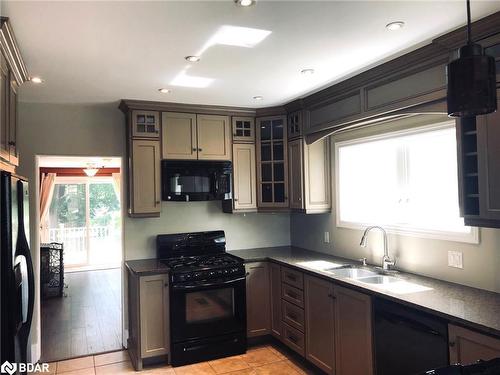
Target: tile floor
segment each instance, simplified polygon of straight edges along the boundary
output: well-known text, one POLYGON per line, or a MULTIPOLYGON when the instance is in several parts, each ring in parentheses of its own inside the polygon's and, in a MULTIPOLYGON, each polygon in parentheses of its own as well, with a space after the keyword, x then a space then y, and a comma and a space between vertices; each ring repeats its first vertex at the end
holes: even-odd
MULTIPOLYGON (((214 375, 218 374, 237 375, 285 375, 316 374, 314 370, 306 367, 296 359, 294 355, 280 348, 270 345, 261 345, 249 349, 246 354, 175 368, 167 366, 145 368, 140 374, 169 375, 214 375)), ((135 372, 126 351, 118 351, 105 354, 84 357, 57 362, 50 363, 51 374, 81 375, 110 375, 131 374, 135 372)))

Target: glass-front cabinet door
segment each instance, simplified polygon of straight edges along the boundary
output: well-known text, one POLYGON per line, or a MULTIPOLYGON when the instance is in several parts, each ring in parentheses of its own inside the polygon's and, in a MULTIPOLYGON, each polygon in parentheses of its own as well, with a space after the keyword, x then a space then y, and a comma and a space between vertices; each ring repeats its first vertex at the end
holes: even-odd
POLYGON ((160 119, 159 112, 153 111, 132 111, 132 136, 142 138, 159 138, 160 128, 160 119))
POLYGON ((279 208, 288 207, 288 178, 287 155, 287 141, 286 116, 275 116, 257 119, 257 136, 258 184, 258 197, 259 207, 279 208))

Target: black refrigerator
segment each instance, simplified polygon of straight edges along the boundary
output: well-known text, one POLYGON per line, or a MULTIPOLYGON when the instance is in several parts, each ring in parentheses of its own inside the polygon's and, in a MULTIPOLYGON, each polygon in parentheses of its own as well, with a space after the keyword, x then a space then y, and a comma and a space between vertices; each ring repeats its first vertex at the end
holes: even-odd
POLYGON ((1 317, 1 363, 8 361, 12 363, 27 363, 27 346, 33 312, 34 300, 34 277, 32 260, 29 247, 29 200, 28 183, 25 179, 7 172, 0 171, 0 210, 1 214, 0 229, 0 251, 1 303, 0 307, 1 317))

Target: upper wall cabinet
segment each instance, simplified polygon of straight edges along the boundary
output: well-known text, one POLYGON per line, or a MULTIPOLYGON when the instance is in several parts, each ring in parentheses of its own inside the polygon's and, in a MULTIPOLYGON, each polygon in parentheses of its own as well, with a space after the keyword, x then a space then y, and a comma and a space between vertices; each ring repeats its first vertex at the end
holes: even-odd
MULTIPOLYGON (((500 168, 500 147, 500 111, 491 114, 470 118, 462 119, 457 121, 458 164, 459 174, 460 200, 461 211, 466 225, 475 226, 500 228, 500 168)), ((500 99, 498 105, 500 106, 500 99)))
POLYGON ((299 211, 307 213, 322 213, 331 211, 330 180, 330 155, 329 138, 325 138, 310 145, 306 145, 303 139, 299 138, 288 143, 288 154, 290 190, 290 208, 299 211))
POLYGON ((205 160, 231 160, 231 138, 229 116, 209 115, 198 115, 186 113, 163 112, 162 117, 162 159, 190 160, 194 159, 205 160))
POLYGON ((5 161, 9 162, 10 157, 9 156, 10 151, 9 140, 9 73, 6 59, 4 58, 3 54, 0 54, 0 157, 5 161))
POLYGON ((159 139, 160 135, 160 117, 159 112, 153 111, 132 111, 132 119, 131 123, 132 129, 132 137, 137 138, 150 138, 159 139))
POLYGON ((252 117, 232 117, 232 127, 233 143, 255 143, 255 119, 252 117))
POLYGON ((271 117, 257 118, 257 136, 258 204, 259 208, 288 208, 288 176, 286 116, 275 116, 271 117))
POLYGON ((234 210, 242 212, 257 211, 256 184, 255 151, 255 144, 233 144, 233 164, 234 206, 234 210))
POLYGON ((288 127, 288 137, 289 139, 293 139, 302 136, 303 113, 302 109, 288 114, 287 118, 288 122, 287 121, 288 127))
POLYGON ((197 159, 198 155, 198 149, 196 123, 196 114, 164 112, 162 114, 162 159, 173 159, 186 160, 197 159))

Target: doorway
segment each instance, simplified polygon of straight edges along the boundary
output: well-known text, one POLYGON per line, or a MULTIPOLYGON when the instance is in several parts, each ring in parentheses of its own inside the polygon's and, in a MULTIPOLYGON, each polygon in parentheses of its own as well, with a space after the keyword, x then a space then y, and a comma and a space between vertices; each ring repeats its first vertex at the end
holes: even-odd
POLYGON ((41 314, 41 361, 50 362, 122 349, 122 270, 123 248, 122 243, 121 158, 54 157, 39 157, 40 187, 40 222, 41 262, 40 266, 41 314), (46 254, 52 249, 60 249, 60 263, 56 262, 46 254))

